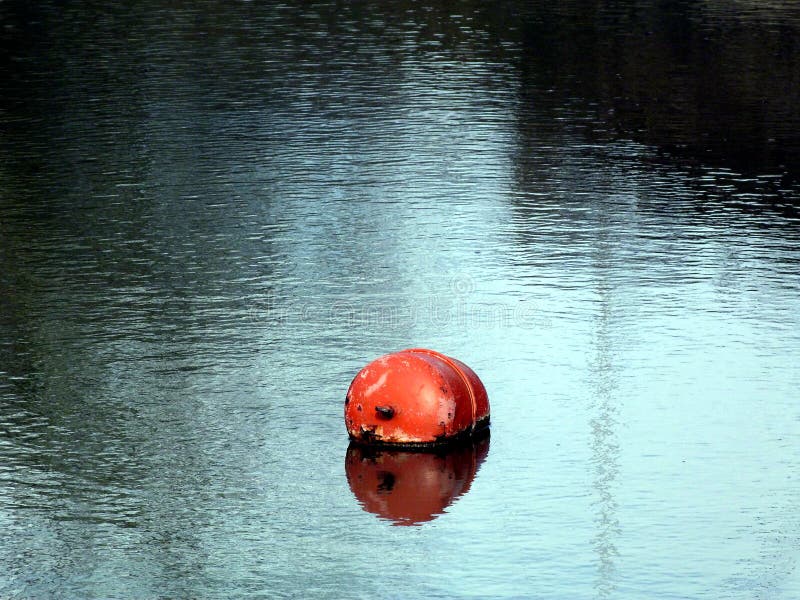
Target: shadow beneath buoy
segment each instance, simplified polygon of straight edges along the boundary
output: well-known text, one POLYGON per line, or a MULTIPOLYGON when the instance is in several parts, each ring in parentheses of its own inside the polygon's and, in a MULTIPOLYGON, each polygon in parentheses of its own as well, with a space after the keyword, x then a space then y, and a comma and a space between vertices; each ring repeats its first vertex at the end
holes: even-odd
POLYGON ((489 434, 488 428, 481 437, 455 446, 426 451, 420 450, 396 450, 384 448, 375 448, 351 443, 346 453, 345 470, 349 486, 362 508, 395 525, 418 525, 434 519, 457 499, 468 491, 477 472, 489 452, 489 434))

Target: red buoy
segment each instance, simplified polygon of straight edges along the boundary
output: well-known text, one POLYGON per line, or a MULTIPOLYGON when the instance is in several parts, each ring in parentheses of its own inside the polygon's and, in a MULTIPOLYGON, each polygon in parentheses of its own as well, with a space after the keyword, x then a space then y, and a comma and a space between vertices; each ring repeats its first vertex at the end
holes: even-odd
POLYGON ((345 423, 351 439, 361 444, 418 447, 434 446, 473 436, 489 426, 489 405, 486 390, 477 375, 464 363, 432 350, 416 348, 385 355, 368 364, 354 378, 348 390, 345 402, 345 423))

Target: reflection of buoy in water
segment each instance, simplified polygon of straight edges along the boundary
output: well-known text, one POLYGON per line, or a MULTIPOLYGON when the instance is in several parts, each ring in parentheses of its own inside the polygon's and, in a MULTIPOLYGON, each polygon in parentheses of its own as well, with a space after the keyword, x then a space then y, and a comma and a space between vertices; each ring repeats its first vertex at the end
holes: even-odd
POLYGON ((417 348, 405 350, 383 356, 365 366, 354 378, 347 393, 345 404, 345 422, 351 440, 362 444, 417 447, 434 446, 474 436, 489 425, 489 406, 487 392, 477 375, 464 363, 435 351, 417 348))
POLYGON ((417 525, 435 518, 457 499, 468 491, 475 476, 489 449, 489 439, 488 430, 483 430, 485 434, 466 443, 433 451, 415 451, 368 447, 358 444, 351 444, 346 453, 345 466, 348 483, 354 495, 365 510, 391 521, 395 525, 417 525))

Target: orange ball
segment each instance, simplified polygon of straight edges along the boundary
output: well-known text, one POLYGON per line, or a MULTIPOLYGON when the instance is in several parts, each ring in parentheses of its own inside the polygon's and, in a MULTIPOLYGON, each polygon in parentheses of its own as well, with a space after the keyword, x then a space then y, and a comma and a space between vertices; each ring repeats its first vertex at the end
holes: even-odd
POLYGON ((464 363, 432 350, 416 348, 385 355, 368 364, 354 378, 348 390, 345 402, 345 422, 350 437, 354 442, 372 445, 410 446, 434 446, 473 436, 489 425, 489 406, 487 392, 477 375, 464 363))

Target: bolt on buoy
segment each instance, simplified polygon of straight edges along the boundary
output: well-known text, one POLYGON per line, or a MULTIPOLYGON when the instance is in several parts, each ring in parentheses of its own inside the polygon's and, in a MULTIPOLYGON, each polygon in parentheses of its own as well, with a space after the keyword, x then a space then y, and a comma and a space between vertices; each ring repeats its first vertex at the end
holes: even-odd
POLYGON ((435 446, 473 437, 489 426, 489 406, 487 392, 478 376, 464 363, 433 350, 414 348, 385 355, 366 365, 354 378, 347 392, 345 403, 345 422, 351 440, 359 444, 414 447, 435 446))

